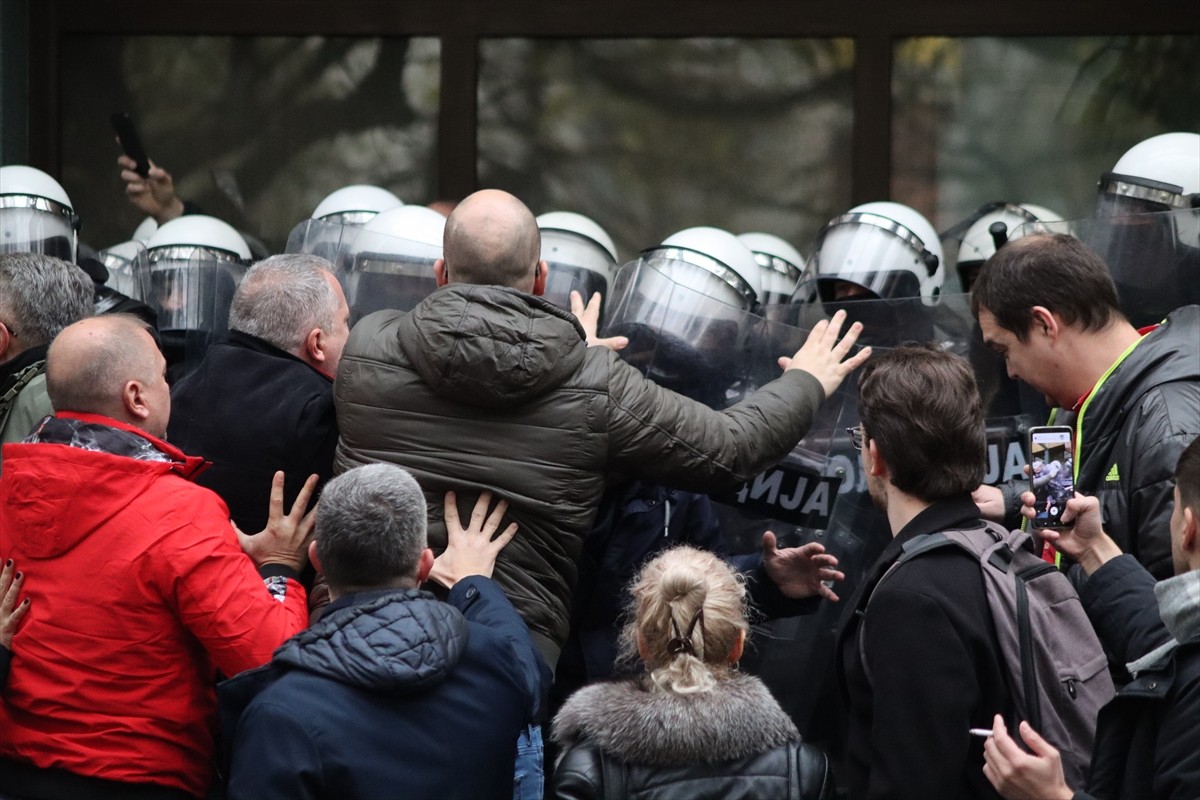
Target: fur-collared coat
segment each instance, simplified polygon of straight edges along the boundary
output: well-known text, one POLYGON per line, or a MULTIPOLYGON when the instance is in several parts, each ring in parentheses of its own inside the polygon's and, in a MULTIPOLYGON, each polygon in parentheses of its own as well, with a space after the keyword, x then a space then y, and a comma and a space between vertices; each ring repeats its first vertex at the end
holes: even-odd
POLYGON ((823 800, 832 797, 833 783, 826 755, 801 741, 795 726, 758 678, 734 673, 710 691, 684 695, 654 688, 647 677, 592 685, 572 695, 554 721, 553 738, 565 750, 553 778, 554 797, 566 800, 601 798, 627 798, 631 800, 780 799, 823 800))

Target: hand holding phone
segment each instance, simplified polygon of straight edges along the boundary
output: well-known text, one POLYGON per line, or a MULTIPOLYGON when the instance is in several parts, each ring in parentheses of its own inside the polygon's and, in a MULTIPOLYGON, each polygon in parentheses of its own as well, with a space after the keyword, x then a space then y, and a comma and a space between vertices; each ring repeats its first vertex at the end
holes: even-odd
POLYGON ((1061 521, 1068 500, 1074 497, 1072 430, 1069 426, 1037 426, 1029 430, 1028 450, 1031 458, 1029 471, 1030 489, 1035 498, 1032 528, 1069 527, 1071 523, 1061 521))
POLYGON ((135 172, 144 179, 149 176, 150 163, 129 113, 122 112, 113 114, 110 119, 113 127, 116 132, 123 152, 136 163, 135 172))

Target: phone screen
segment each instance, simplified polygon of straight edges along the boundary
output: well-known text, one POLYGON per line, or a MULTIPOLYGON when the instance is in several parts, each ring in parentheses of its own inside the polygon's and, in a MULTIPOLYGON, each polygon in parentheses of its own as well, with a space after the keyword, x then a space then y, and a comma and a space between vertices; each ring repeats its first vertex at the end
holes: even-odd
POLYGON ((1057 527, 1062 525, 1061 519, 1067 500, 1074 498, 1072 432, 1069 427, 1044 427, 1032 429, 1030 433, 1030 487, 1035 497, 1035 516, 1032 523, 1034 528, 1057 527))

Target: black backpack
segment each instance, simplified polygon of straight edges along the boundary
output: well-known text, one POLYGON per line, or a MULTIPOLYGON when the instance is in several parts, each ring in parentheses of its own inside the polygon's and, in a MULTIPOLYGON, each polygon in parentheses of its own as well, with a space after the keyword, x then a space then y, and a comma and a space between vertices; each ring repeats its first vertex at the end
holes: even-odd
MULTIPOLYGON (((986 593, 1004 661, 1004 670, 1017 714, 1060 751, 1067 786, 1082 786, 1085 782, 1099 709, 1116 694, 1105 652, 1069 580, 1053 565, 1034 555, 1029 534, 1019 530, 1009 532, 990 521, 984 528, 945 531, 916 537, 904 545, 902 553, 876 585, 875 590, 901 565, 928 552, 946 547, 958 547, 979 561, 986 593)), ((863 651, 865 616, 858 632, 860 655, 863 651)), ((871 673, 864 656, 861 662, 869 682, 871 673)))

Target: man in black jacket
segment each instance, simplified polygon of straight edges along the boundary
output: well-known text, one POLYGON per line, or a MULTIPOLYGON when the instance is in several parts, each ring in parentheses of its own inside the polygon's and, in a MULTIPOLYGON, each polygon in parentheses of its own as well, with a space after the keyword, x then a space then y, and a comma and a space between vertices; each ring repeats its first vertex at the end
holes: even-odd
POLYGON ((234 738, 228 796, 233 800, 352 800, 393 797, 423 800, 507 800, 512 797, 516 737, 538 705, 552 679, 518 614, 490 576, 498 552, 515 536, 516 524, 498 533, 507 504, 502 501, 488 514, 491 494, 482 495, 465 530, 458 520, 453 493, 445 501, 449 548, 436 560, 427 545, 425 497, 412 476, 394 465, 374 464, 352 470, 329 482, 317 508, 316 537, 309 554, 329 584, 334 600, 318 623, 281 646, 269 666, 227 682, 221 688, 223 723, 234 738), (441 602, 417 587, 429 577, 449 588, 448 602, 441 602))
POLYGON ((1031 755, 1020 748, 997 718, 992 739, 985 744, 985 774, 1007 800, 1192 800, 1200 795, 1200 747, 1196 741, 1200 723, 1200 440, 1196 439, 1185 450, 1175 471, 1174 508, 1169 522, 1175 577, 1157 583, 1135 559, 1125 554, 1102 529, 1097 498, 1079 496, 1069 501, 1062 519, 1074 527, 1045 534, 1076 560, 1088 577, 1081 587, 1080 598, 1104 645, 1126 664, 1133 678, 1100 713, 1086 790, 1073 791, 1065 782, 1058 752, 1024 721, 1020 727, 1021 738, 1035 751, 1031 755))
POLYGON ((333 402, 333 379, 348 335, 349 308, 329 262, 312 255, 284 254, 262 260, 245 275, 234 296, 229 314, 230 332, 227 340, 209 347, 200 365, 172 389, 172 412, 167 439, 180 448, 214 462, 196 481, 216 492, 228 505, 233 522, 245 532, 263 529, 267 511, 262 502, 276 470, 286 471, 285 502, 291 503, 307 476, 316 472, 322 483, 330 477, 338 434, 333 402))
POLYGON ((1002 669, 1004 663, 978 562, 959 548, 938 549, 900 565, 884 583, 880 581, 908 542, 924 534, 984 526, 970 493, 982 478, 986 457, 985 425, 980 397, 968 362, 929 345, 900 347, 868 363, 861 374, 859 407, 862 421, 856 436, 871 497, 885 512, 894 538, 865 576, 843 616, 835 651, 841 668, 843 697, 848 707, 845 782, 851 800, 978 800, 998 797, 983 776, 982 742, 968 733, 972 727, 990 726, 994 714, 1013 712, 1002 669))
MULTIPOLYGON (((1116 289, 1104 262, 1075 238, 1060 234, 1028 236, 1008 244, 988 260, 973 288, 972 305, 986 343, 1005 358, 1009 374, 1043 393, 1053 411, 1052 424, 1071 425, 1075 432, 1075 485, 1080 491, 1098 496, 1107 530, 1123 551, 1135 557, 1157 580, 1172 576, 1172 566, 1167 521, 1170 515, 1174 467, 1184 447, 1200 433, 1200 306, 1184 306, 1174 311, 1161 324, 1138 331, 1120 311, 1116 289)), ((986 515, 1015 528, 1024 482, 1013 482, 1003 488, 980 486, 975 495, 986 515)))

